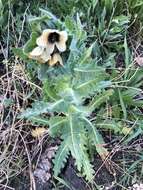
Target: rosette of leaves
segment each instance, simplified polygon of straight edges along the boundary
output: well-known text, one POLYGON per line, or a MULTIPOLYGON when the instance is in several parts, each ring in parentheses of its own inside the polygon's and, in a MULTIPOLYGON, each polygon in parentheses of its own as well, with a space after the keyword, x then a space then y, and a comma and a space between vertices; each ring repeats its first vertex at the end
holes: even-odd
POLYGON ((111 82, 106 79, 106 74, 104 70, 92 64, 85 67, 79 64, 75 69, 77 70, 74 77, 68 75, 58 76, 54 79, 49 82, 49 92, 47 95, 50 93, 49 100, 48 102, 38 101, 33 104, 32 108, 28 108, 27 110, 22 113, 21 117, 26 118, 37 124, 46 126, 47 124, 49 130, 49 134, 53 137, 58 137, 61 139, 61 143, 56 153, 54 160, 54 173, 57 177, 64 165, 70 153, 75 160, 76 165, 78 170, 85 176, 87 180, 92 181, 94 172, 93 167, 90 161, 90 156, 88 153, 90 146, 94 146, 96 150, 104 160, 108 154, 108 151, 102 146, 105 144, 103 139, 101 135, 91 121, 91 117, 90 116, 95 109, 97 109, 106 102, 113 92, 112 90, 104 90, 111 85, 111 82), (90 98, 93 94, 97 94, 93 97, 88 105, 84 105, 86 98, 90 98), (51 114, 52 115, 48 118, 41 115, 45 113, 51 114), (50 84, 54 90, 50 91, 50 84), (96 72, 97 77, 93 76, 96 72), (88 146, 89 140, 91 144, 88 146))
MULTIPOLYGON (((90 146, 93 146, 101 157, 104 160, 108 154, 108 152, 104 146, 104 141, 101 135, 91 121, 91 115, 94 110, 97 109, 106 102, 113 92, 110 88, 111 83, 108 79, 109 77, 104 68, 98 65, 96 59, 92 59, 91 55, 94 44, 87 48, 85 47, 86 34, 77 14, 77 20, 76 22, 68 17, 64 23, 59 22, 52 15, 51 20, 55 20, 54 24, 58 23, 68 31, 70 40, 69 49, 64 59, 64 67, 59 67, 49 68, 48 65, 34 65, 37 66, 38 75, 43 84, 43 96, 42 100, 37 100, 32 106, 32 108, 28 108, 21 114, 21 118, 25 118, 40 125, 47 126, 49 130, 49 134, 53 137, 58 137, 61 139, 61 143, 56 153, 54 160, 54 167, 53 169, 56 177, 64 166, 69 155, 71 154, 75 161, 78 171, 85 176, 87 180, 92 181, 94 172, 89 153, 90 146), (89 99, 89 104, 85 103, 87 99, 89 99), (47 112, 50 116, 44 117, 47 112)), ((32 37, 24 47, 24 53, 35 43, 35 37, 32 37)))
MULTIPOLYGON (((118 74, 115 69, 115 65, 111 65, 111 59, 108 64, 106 59, 104 64, 96 57, 93 58, 92 53, 96 44, 94 42, 88 49, 86 46, 87 35, 83 28, 78 15, 77 16, 76 21, 70 17, 66 17, 64 22, 62 22, 49 12, 42 10, 42 16, 32 20, 32 30, 36 31, 28 42, 25 46, 23 51, 26 56, 26 51, 30 49, 36 41, 36 37, 38 33, 37 30, 46 24, 48 27, 52 26, 66 29, 69 35, 69 47, 63 58, 64 62, 64 66, 52 67, 52 68, 45 64, 41 65, 35 64, 35 69, 38 75, 38 77, 42 82, 43 96, 41 97, 32 104, 32 108, 28 108, 21 114, 20 118, 25 118, 41 126, 47 126, 50 135, 55 138, 60 138, 61 142, 54 158, 54 174, 55 176, 59 175, 62 168, 64 167, 69 155, 71 155, 75 160, 75 164, 78 170, 88 181, 92 181, 94 174, 94 170, 91 161, 90 149, 95 149, 103 161, 108 156, 108 151, 104 146, 105 143, 101 133, 99 132, 99 128, 103 128, 112 130, 116 133, 125 134, 129 132, 128 128, 119 122, 122 118, 127 119, 126 107, 125 102, 128 98, 131 107, 132 105, 133 107, 134 97, 138 95, 138 89, 135 94, 134 91, 128 91, 131 87, 120 90, 120 86, 123 87, 124 81, 119 86, 117 81, 113 78, 118 78, 118 74), (104 117, 106 106, 108 103, 112 106, 113 105, 112 119, 107 121, 104 117), (114 67, 110 75, 106 71, 106 65, 114 67), (124 115, 117 119, 117 115, 116 114, 119 109, 124 115), (92 114, 95 116, 93 120, 92 114), (117 111, 113 108, 118 108, 117 111)), ((128 72, 130 63, 129 55, 126 38, 124 43, 125 51, 125 63, 128 72)), ((127 85, 131 85, 128 79, 132 72, 132 69, 130 73, 123 75, 123 79, 127 81, 127 85)), ((138 73, 136 80, 139 82, 142 75, 138 73)))

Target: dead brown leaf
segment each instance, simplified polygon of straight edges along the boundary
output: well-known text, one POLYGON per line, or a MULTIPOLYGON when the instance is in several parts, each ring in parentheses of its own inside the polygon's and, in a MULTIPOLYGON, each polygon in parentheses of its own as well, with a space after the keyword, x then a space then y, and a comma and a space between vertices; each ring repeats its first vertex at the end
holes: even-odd
POLYGON ((51 170, 50 172, 52 165, 52 158, 54 157, 55 153, 58 148, 58 146, 53 147, 47 148, 47 150, 42 155, 37 167, 34 172, 34 176, 39 179, 42 183, 46 183, 51 177, 51 170))

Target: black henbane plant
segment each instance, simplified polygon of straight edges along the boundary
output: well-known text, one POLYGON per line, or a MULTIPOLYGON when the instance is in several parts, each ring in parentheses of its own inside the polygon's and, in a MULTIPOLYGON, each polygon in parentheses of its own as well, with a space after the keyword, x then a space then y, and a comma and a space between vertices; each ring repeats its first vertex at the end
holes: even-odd
MULTIPOLYGON (((45 26, 48 28, 52 27, 60 29, 65 29, 68 33, 69 37, 68 44, 69 47, 63 58, 64 62, 64 66, 50 67, 46 64, 39 65, 34 62, 32 62, 35 72, 38 72, 38 77, 42 82, 43 96, 41 97, 32 104, 32 108, 28 108, 21 114, 20 118, 25 118, 34 123, 45 126, 49 129, 49 133, 52 137, 61 138, 61 143, 56 153, 54 160, 54 175, 57 176, 65 164, 70 153, 75 160, 77 168, 86 178, 89 182, 93 179, 94 171, 89 152, 90 148, 95 149, 103 161, 108 156, 108 151, 104 146, 105 142, 101 134, 96 127, 102 126, 102 128, 113 129, 115 132, 125 134, 125 131, 122 131, 123 126, 119 127, 116 123, 116 119, 105 121, 104 117, 106 106, 106 104, 111 103, 116 95, 115 90, 119 93, 119 97, 117 97, 117 101, 121 101, 121 96, 119 92, 116 83, 111 82, 111 76, 107 74, 106 69, 97 58, 92 58, 92 51, 95 44, 93 43, 88 49, 86 46, 87 35, 82 26, 78 14, 76 23, 71 17, 66 17, 64 23, 59 20, 53 15, 45 10, 42 10, 42 16, 37 18, 32 18, 31 21, 32 32, 31 39, 26 44, 23 50, 15 49, 15 53, 19 54, 30 66, 31 62, 26 58, 27 53, 31 51, 34 47, 39 33, 45 26), (91 118, 94 113, 95 119, 91 118), (100 115, 102 111, 103 117, 100 115)), ((120 108, 124 108, 122 104, 120 108)), ((114 79, 114 72, 113 77, 114 79)))
MULTIPOLYGON (((90 58, 94 44, 87 48, 85 47, 86 33, 83 29, 78 16, 77 17, 77 23, 67 17, 65 23, 62 23, 58 20, 52 17, 52 19, 48 19, 48 24, 54 20, 54 25, 58 24, 59 25, 67 30, 70 38, 69 52, 65 58, 66 60, 63 67, 59 66, 53 68, 46 65, 39 65, 35 63, 35 71, 38 67, 38 75, 43 84, 43 100, 38 100, 29 108, 22 113, 20 116, 40 125, 47 126, 49 129, 49 134, 53 137, 58 137, 61 139, 61 143, 56 153, 54 160, 54 175, 57 176, 63 168, 68 157, 71 154, 75 161, 78 170, 85 176, 87 180, 92 181, 94 172, 93 167, 90 161, 90 157, 89 153, 90 146, 94 146, 96 150, 103 160, 104 160, 109 153, 103 145, 105 144, 101 134, 98 131, 95 125, 91 121, 91 114, 107 101, 114 91, 108 87, 112 84, 107 73, 105 72, 105 68, 103 68, 97 64, 98 60, 90 58), (85 103, 87 99, 89 99, 89 103, 85 103), (50 116, 45 116, 47 112, 50 116)), ((26 55, 35 45, 36 38, 38 36, 35 29, 34 21, 32 19, 32 26, 34 26, 34 31, 31 36, 31 38, 25 46, 23 53, 26 55)))

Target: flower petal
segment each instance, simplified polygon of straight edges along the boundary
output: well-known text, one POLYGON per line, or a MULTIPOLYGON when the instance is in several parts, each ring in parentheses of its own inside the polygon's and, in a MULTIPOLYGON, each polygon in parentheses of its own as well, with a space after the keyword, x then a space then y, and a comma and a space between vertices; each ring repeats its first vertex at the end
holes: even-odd
POLYGON ((38 46, 45 47, 47 46, 48 40, 48 36, 51 32, 53 30, 49 29, 46 29, 45 31, 44 29, 41 36, 37 38, 36 42, 38 46))
POLYGON ((59 62, 59 64, 63 66, 63 62, 61 57, 60 54, 56 53, 55 53, 49 61, 48 63, 50 66, 54 66, 55 64, 59 62))
POLYGON ((61 31, 60 33, 59 31, 60 37, 60 41, 55 43, 57 44, 56 45, 58 49, 60 52, 64 52, 66 49, 66 42, 68 38, 67 32, 65 31, 61 31))
POLYGON ((51 54, 50 55, 53 53, 55 46, 55 44, 48 43, 46 49, 47 54, 51 54))
POLYGON ((57 48, 60 52, 64 52, 66 50, 66 46, 65 42, 61 41, 60 42, 56 42, 56 46, 57 48))
POLYGON ((63 41, 65 41, 66 42, 68 38, 68 35, 66 31, 62 31, 58 33, 61 35, 60 36, 60 40, 63 41))
POLYGON ((51 60, 51 55, 49 53, 49 49, 46 48, 43 52, 41 56, 39 57, 45 62, 47 62, 50 58, 51 60))
POLYGON ((44 61, 41 57, 39 57, 36 59, 38 63, 44 64, 45 63, 45 59, 44 61))
POLYGON ((34 57, 40 56, 42 54, 43 50, 43 48, 39 47, 34 48, 29 54, 29 57, 33 58, 34 57))

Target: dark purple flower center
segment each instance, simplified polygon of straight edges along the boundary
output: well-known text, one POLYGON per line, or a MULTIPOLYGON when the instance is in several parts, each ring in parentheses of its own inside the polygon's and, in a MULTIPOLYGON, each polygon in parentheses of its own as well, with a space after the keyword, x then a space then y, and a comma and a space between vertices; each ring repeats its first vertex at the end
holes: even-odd
POLYGON ((50 33, 48 37, 48 42, 51 43, 59 42, 60 36, 58 33, 54 32, 52 33, 50 33))

